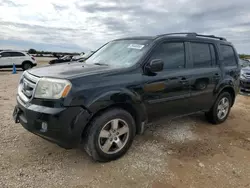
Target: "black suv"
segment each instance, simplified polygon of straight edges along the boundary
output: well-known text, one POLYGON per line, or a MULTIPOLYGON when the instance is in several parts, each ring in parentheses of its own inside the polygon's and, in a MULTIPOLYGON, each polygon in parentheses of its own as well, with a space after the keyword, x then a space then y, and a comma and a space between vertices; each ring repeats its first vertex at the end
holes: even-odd
POLYGON ((201 35, 194 33, 172 33, 149 37, 134 37, 115 40, 104 45, 88 59, 83 63, 65 63, 57 66, 38 68, 26 71, 22 74, 18 88, 17 105, 13 113, 14 120, 28 130, 65 148, 73 148, 79 146, 85 149, 94 160, 101 161, 109 161, 119 158, 129 149, 136 134, 142 134, 145 124, 163 116, 175 116, 203 111, 210 123, 217 124, 224 122, 227 118, 239 89, 239 83, 240 69, 238 55, 232 44, 223 38, 210 35, 201 35))

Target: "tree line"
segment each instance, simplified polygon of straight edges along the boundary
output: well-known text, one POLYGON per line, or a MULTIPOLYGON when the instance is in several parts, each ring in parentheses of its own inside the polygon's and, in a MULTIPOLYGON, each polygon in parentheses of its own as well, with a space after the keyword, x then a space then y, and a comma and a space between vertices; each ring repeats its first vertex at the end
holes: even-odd
POLYGON ((239 54, 239 57, 242 59, 250 59, 250 55, 246 54, 239 54))

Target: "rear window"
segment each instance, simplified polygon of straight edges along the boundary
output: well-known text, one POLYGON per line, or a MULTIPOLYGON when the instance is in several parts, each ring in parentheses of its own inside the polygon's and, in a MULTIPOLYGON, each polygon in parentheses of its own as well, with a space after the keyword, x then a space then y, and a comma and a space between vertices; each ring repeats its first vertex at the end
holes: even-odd
POLYGON ((233 66, 237 65, 237 57, 236 57, 233 49, 232 46, 225 45, 221 45, 221 50, 223 58, 223 62, 225 66, 233 66))
MULTIPOLYGON (((202 43, 191 43, 192 52, 193 62, 193 67, 196 68, 211 67, 212 65, 212 56, 214 56, 215 55, 211 53, 210 44, 202 43)), ((214 51, 213 52, 214 54, 214 51)))

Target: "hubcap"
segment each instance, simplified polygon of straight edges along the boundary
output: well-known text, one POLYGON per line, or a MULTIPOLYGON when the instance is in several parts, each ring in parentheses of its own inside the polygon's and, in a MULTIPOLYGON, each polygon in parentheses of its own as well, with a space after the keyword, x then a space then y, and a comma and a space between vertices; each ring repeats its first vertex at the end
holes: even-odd
POLYGON ((102 151, 107 154, 113 154, 119 152, 126 144, 128 140, 129 136, 129 129, 128 125, 124 120, 120 119, 113 119, 104 125, 104 126, 100 132, 98 140, 99 146, 102 151))
POLYGON ((229 104, 230 106, 228 98, 224 97, 220 100, 220 101, 218 105, 217 112, 217 116, 220 120, 224 119, 227 115, 229 110, 229 104))

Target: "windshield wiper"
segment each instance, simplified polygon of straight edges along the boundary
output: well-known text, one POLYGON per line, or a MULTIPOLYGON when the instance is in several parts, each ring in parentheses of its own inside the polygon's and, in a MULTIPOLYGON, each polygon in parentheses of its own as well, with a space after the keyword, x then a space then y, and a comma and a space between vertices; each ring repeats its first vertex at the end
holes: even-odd
POLYGON ((103 66, 101 65, 108 66, 108 64, 102 63, 94 63, 94 65, 98 65, 103 66))

